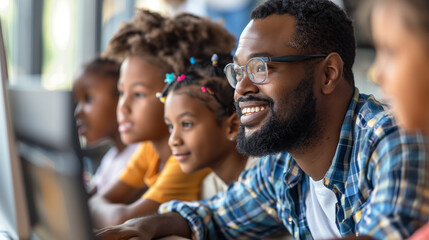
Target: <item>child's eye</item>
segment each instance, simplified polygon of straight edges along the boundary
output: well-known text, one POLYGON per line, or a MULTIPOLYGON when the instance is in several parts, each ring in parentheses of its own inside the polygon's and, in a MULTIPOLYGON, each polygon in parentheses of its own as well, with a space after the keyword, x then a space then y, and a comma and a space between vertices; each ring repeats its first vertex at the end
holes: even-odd
POLYGON ((120 97, 122 97, 124 95, 124 91, 120 91, 120 89, 118 92, 120 97))
POLYGON ((189 128, 193 126, 194 125, 190 122, 185 121, 183 122, 182 123, 182 127, 185 128, 189 128))
POLYGON ((171 124, 167 124, 166 122, 166 125, 168 129, 168 130, 170 134, 173 130, 173 125, 171 124))
POLYGON ((146 95, 141 92, 135 92, 134 95, 136 98, 140 98, 145 97, 145 96, 146 95))
POLYGON ((86 103, 88 103, 92 102, 92 98, 93 100, 92 96, 88 95, 85 95, 85 99, 84 97, 86 103))

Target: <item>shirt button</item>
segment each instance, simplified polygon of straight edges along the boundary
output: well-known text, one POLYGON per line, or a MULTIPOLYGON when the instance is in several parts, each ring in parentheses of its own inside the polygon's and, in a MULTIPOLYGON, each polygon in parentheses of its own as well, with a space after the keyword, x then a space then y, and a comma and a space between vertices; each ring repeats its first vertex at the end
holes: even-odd
POLYGON ((292 217, 290 216, 288 216, 287 219, 286 219, 289 224, 292 224, 292 217))

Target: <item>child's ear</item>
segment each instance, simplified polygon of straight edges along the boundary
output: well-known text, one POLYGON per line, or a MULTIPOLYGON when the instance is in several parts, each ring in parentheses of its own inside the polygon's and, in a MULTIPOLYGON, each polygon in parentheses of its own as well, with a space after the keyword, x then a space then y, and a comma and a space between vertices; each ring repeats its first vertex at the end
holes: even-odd
POLYGON ((236 113, 234 111, 234 113, 227 117, 226 124, 227 124, 226 131, 226 135, 228 139, 232 140, 236 139, 236 137, 239 131, 240 126, 240 122, 238 117, 236 113))

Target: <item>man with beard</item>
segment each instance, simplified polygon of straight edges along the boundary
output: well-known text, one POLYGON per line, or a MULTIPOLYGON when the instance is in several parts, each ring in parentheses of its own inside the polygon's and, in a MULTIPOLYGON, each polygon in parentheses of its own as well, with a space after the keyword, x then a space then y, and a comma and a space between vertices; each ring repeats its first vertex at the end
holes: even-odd
POLYGON ((187 202, 173 201, 160 206, 160 215, 130 220, 122 225, 101 230, 98 234, 99 239, 138 237, 145 239, 175 234, 196 239, 256 239, 288 231, 297 239, 323 239, 349 237, 382 239, 401 239, 409 236, 429 219, 429 175, 423 137, 419 134, 406 134, 396 126, 391 117, 373 97, 361 93, 355 88, 352 70, 355 54, 355 40, 351 21, 341 9, 328 0, 268 0, 252 12, 251 20, 241 35, 233 63, 224 68, 228 80, 235 89, 235 98, 241 125, 238 148, 241 152, 251 155, 263 156, 255 168, 242 173, 240 180, 231 185, 227 191, 205 201, 187 202))

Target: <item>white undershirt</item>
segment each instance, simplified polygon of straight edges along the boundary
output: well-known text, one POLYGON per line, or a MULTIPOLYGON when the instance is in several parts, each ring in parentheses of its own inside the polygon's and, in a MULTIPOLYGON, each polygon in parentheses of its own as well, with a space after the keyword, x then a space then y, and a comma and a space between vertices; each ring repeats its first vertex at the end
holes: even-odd
POLYGON ((306 217, 309 228, 314 239, 326 239, 338 237, 341 237, 340 233, 336 225, 336 206, 337 200, 334 193, 323 185, 323 180, 315 181, 309 177, 309 188, 306 195, 305 199, 306 209, 306 217))

